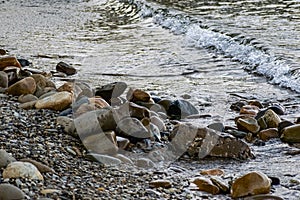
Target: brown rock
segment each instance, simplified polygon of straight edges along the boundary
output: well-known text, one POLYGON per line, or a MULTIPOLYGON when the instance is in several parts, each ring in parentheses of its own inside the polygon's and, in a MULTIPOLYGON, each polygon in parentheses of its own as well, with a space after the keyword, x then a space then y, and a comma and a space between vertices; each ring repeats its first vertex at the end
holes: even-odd
POLYGON ((9 87, 8 86, 8 77, 7 73, 6 73, 2 71, 0 71, 0 87, 5 88, 9 87))
POLYGON ((43 177, 36 167, 32 164, 27 162, 23 162, 18 161, 10 163, 4 170, 3 173, 3 178, 25 178, 32 179, 43 180, 43 177))
POLYGON ((192 181, 196 186, 197 184, 197 186, 200 191, 204 191, 215 195, 215 194, 219 194, 220 193, 220 189, 215 185, 214 185, 210 179, 199 177, 200 178, 196 178, 192 181))
POLYGON ((133 102, 139 102, 137 101, 145 102, 149 102, 151 98, 149 94, 146 92, 140 89, 136 89, 130 88, 130 89, 127 94, 127 100, 133 102))
POLYGON ((24 158, 24 159, 19 160, 23 162, 28 162, 32 164, 42 173, 54 173, 55 171, 53 169, 42 163, 28 158, 24 158))
POLYGON ((246 105, 242 107, 240 111, 240 114, 249 114, 255 116, 257 116, 255 115, 259 112, 259 108, 257 106, 253 105, 246 105))
POLYGON ((246 117, 244 118, 239 118, 237 121, 237 128, 242 131, 247 131, 248 133, 248 131, 252 133, 256 133, 260 130, 260 126, 259 126, 257 121, 255 121, 257 120, 251 117, 246 117))
POLYGON ((279 134, 277 128, 271 128, 264 130, 260 131, 258 135, 261 140, 266 141, 267 141, 272 138, 279 138, 279 134))
POLYGON ((40 74, 34 74, 30 76, 35 80, 36 84, 36 86, 40 88, 40 89, 44 89, 47 85, 47 78, 44 76, 40 74))
POLYGON ((171 182, 169 180, 165 180, 161 179, 162 180, 156 180, 152 181, 149 183, 150 187, 157 188, 161 187, 164 188, 171 188, 172 186, 171 182))
POLYGON ((59 62, 56 67, 56 69, 59 73, 60 72, 64 73, 68 75, 73 75, 77 73, 77 70, 73 67, 64 62, 59 62))
POLYGON ((23 94, 33 94, 36 90, 36 85, 35 81, 32 77, 28 77, 19 81, 12 85, 8 88, 7 93, 15 96, 19 96, 23 94))
POLYGON ((69 107, 72 102, 72 94, 68 92, 59 92, 52 95, 39 100, 36 102, 35 107, 38 109, 48 109, 61 111, 69 107))
POLYGON ((100 109, 103 108, 111 106, 102 98, 100 97, 92 97, 94 98, 89 98, 89 102, 94 105, 95 105, 95 107, 100 109))
POLYGON ((300 124, 294 124, 296 125, 289 126, 283 129, 281 137, 280 137, 282 141, 290 143, 300 143, 300 124))
POLYGON ((72 91, 73 93, 74 83, 70 82, 67 82, 65 83, 58 88, 57 91, 59 92, 66 91, 71 93, 72 91))
POLYGON ((18 106, 19 108, 26 109, 34 109, 35 107, 35 105, 37 101, 30 101, 32 102, 23 103, 18 106))
POLYGON ((216 176, 220 176, 224 175, 224 171, 220 169, 211 169, 207 170, 203 170, 199 173, 202 175, 209 175, 216 176))
POLYGON ((38 99, 38 98, 32 94, 27 94, 25 95, 21 95, 18 97, 18 101, 21 103, 25 103, 35 101, 39 100, 38 99))
POLYGON ((271 182, 269 178, 264 174, 260 172, 251 172, 237 179, 233 182, 231 190, 231 194, 232 198, 237 198, 244 197, 250 195, 266 194, 270 192, 271 182))
POLYGON ((265 113, 262 118, 264 118, 264 120, 266 123, 269 129, 270 128, 277 128, 279 124, 281 121, 280 117, 272 110, 270 109, 268 109, 265 113))
POLYGON ((21 68, 21 64, 18 61, 16 57, 12 56, 7 56, 9 57, 4 57, 0 58, 0 71, 1 71, 5 68, 9 66, 14 66, 20 68, 21 68))

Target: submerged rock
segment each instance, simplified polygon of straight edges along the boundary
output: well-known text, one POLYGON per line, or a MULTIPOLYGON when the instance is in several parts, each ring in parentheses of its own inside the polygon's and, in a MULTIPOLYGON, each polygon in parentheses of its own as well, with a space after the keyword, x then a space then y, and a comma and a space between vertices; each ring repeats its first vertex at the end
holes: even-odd
POLYGON ((252 172, 238 178, 233 182, 231 190, 231 194, 232 198, 238 198, 247 196, 251 195, 266 194, 270 192, 271 184, 271 180, 264 174, 260 172, 252 172))

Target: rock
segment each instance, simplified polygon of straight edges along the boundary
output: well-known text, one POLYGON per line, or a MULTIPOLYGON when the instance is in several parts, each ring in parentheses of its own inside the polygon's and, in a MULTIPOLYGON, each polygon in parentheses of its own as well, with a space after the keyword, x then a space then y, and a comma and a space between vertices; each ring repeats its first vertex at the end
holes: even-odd
POLYGON ((8 77, 7 73, 6 73, 2 71, 0 71, 0 87, 5 88, 9 87, 8 86, 8 77))
POLYGON ((38 109, 49 109, 54 110, 61 111, 65 109, 71 105, 72 101, 72 94, 68 92, 59 92, 52 95, 39 100, 36 102, 35 107, 38 109))
POLYGON ((226 183, 224 183, 224 181, 217 177, 211 177, 210 179, 214 185, 215 185, 221 190, 219 191, 226 194, 230 192, 230 189, 228 184, 226 183))
POLYGON ((217 122, 216 123, 210 124, 209 123, 208 128, 221 132, 224 132, 225 127, 224 127, 223 123, 217 122))
POLYGON ((3 69, 9 66, 14 66, 19 68, 23 67, 21 65, 16 58, 17 57, 11 56, 7 56, 9 57, 4 57, 0 58, 0 71, 5 70, 3 69))
POLYGON ((119 165, 123 162, 119 159, 108 155, 94 154, 96 153, 90 153, 86 155, 88 159, 95 161, 96 161, 107 166, 114 166, 119 165))
POLYGON ((264 108, 263 107, 263 105, 261 104, 262 103, 256 100, 251 100, 247 103, 249 103, 249 105, 253 105, 259 108, 260 109, 264 108))
POLYGON ((150 131, 148 131, 146 127, 136 118, 129 117, 125 117, 117 123, 117 129, 118 136, 130 137, 142 139, 146 138, 150 138, 154 135, 151 135, 150 131))
POLYGON ((136 165, 137 166, 141 168, 151 168, 155 166, 155 165, 150 159, 144 158, 139 158, 138 160, 137 158, 136 165))
POLYGON ((36 90, 36 85, 35 81, 32 77, 28 77, 19 81, 12 85, 7 89, 7 93, 11 95, 18 96, 22 95, 23 94, 33 94, 36 90))
POLYGON ((87 103, 83 103, 76 111, 73 116, 76 118, 85 113, 96 110, 97 108, 96 109, 95 105, 87 103))
POLYGON ((109 132, 98 132, 100 133, 95 132, 94 134, 84 138, 81 137, 82 142, 88 151, 94 153, 98 154, 102 154, 115 155, 118 150, 118 148, 116 142, 114 130, 109 132))
POLYGON ((257 121, 254 118, 250 117, 245 117, 243 118, 239 118, 236 123, 237 124, 237 128, 242 131, 247 131, 248 133, 248 131, 252 133, 256 133, 260 130, 260 126, 259 126, 257 121))
POLYGON ((7 74, 8 78, 8 86, 9 86, 19 81, 20 80, 19 78, 19 74, 18 76, 20 69, 20 68, 12 66, 8 67, 6 67, 3 71, 7 74))
POLYGON ((240 177, 235 180, 234 181, 231 188, 231 194, 232 198, 237 198, 244 197, 250 195, 266 194, 270 192, 271 182, 269 178, 264 174, 260 172, 251 172, 247 174, 240 177))
POLYGON ((58 88, 57 91, 59 92, 66 91, 72 93, 74 90, 74 83, 70 82, 67 82, 65 83, 58 88))
POLYGON ((211 180, 206 178, 198 177, 199 178, 195 178, 192 182, 193 183, 197 186, 200 191, 204 191, 209 193, 212 194, 218 194, 220 193, 220 189, 215 185, 211 182, 211 180))
POLYGON ((219 176, 220 176, 224 175, 224 171, 220 169, 210 169, 208 170, 204 170, 200 171, 200 174, 203 175, 219 176))
POLYGON ((245 199, 243 200, 284 200, 284 199, 278 196, 271 195, 265 194, 261 194, 263 195, 257 195, 243 198, 245 199))
POLYGON ((2 49, 0 49, 0 55, 6 55, 6 50, 2 49))
POLYGON ((195 106, 194 106, 189 102, 185 100, 174 100, 170 105, 167 111, 167 115, 172 119, 181 119, 191 115, 199 114, 199 112, 196 108, 195 106))
POLYGON ((128 102, 122 105, 118 108, 115 109, 114 115, 117 121, 118 121, 125 117, 129 117, 136 118, 140 120, 144 119, 145 118, 150 118, 150 111, 146 108, 138 105, 132 102, 128 102))
POLYGON ((285 113, 285 109, 282 105, 276 104, 275 104, 271 106, 266 109, 271 109, 273 111, 277 114, 280 115, 284 115, 285 113))
POLYGON ((246 105, 242 107, 240 111, 240 114, 248 114, 254 116, 256 116, 259 111, 259 108, 257 106, 253 105, 246 105))
POLYGON ((38 98, 32 94, 27 94, 25 95, 21 95, 18 97, 18 101, 21 103, 25 103, 35 101, 39 100, 38 99, 38 98))
POLYGON ((22 67, 26 67, 32 65, 32 62, 31 62, 26 59, 19 58, 21 59, 17 59, 19 63, 20 63, 22 67))
POLYGON ((47 85, 47 78, 44 76, 40 74, 34 74, 30 76, 35 80, 36 83, 36 86, 40 88, 42 91, 47 85))
POLYGON ((258 135, 261 140, 266 141, 267 141, 272 138, 279 138, 279 134, 277 128, 271 128, 264 130, 260 131, 258 135))
POLYGON ((110 101, 112 98, 116 98, 118 97, 124 92, 127 87, 127 84, 123 82, 116 82, 112 83, 105 85, 101 87, 96 88, 95 95, 96 96, 100 96, 107 102, 112 102, 110 101))
POLYGON ((281 119, 279 117, 273 110, 269 109, 268 109, 262 117, 266 123, 268 128, 277 128, 279 124, 281 121, 281 119))
POLYGON ((77 73, 77 70, 73 67, 64 62, 59 62, 56 66, 56 70, 59 72, 65 73, 65 74, 69 75, 73 75, 77 73))
POLYGON ((19 161, 26 162, 33 164, 39 171, 39 172, 44 173, 54 173, 55 171, 51 168, 44 164, 40 162, 33 160, 29 158, 24 158, 19 161))
POLYGON ((35 107, 35 105, 37 101, 30 101, 32 102, 28 102, 20 104, 18 107, 22 109, 34 109, 35 107))
POLYGON ((176 135, 175 136, 172 141, 172 147, 176 154, 187 152, 190 156, 197 157, 201 159, 207 156, 220 157, 232 158, 239 159, 243 159, 254 158, 250 148, 246 143, 228 134, 219 132, 206 127, 202 127, 198 125, 186 124, 180 124, 176 126, 175 125, 172 135, 176 135), (187 146, 188 143, 191 146, 187 146))
POLYGON ((116 138, 117 142, 119 148, 125 150, 128 146, 130 142, 127 138, 125 138, 117 136, 116 138))
POLYGON ((156 116, 151 116, 150 118, 150 122, 157 126, 159 130, 160 131, 162 132, 166 130, 166 127, 163 121, 163 120, 156 116))
POLYGON ((102 98, 100 97, 92 97, 94 98, 90 98, 88 99, 91 104, 95 105, 95 107, 99 109, 111 106, 102 98))
POLYGON ((76 134, 76 129, 74 124, 74 120, 68 117, 62 116, 60 116, 56 118, 56 123, 62 126, 64 131, 68 134, 74 137, 78 137, 77 132, 76 134))
POLYGON ((140 89, 136 89, 130 88, 128 92, 126 97, 128 101, 135 102, 149 102, 151 98, 150 96, 151 95, 146 92, 140 89))
POLYGON ((231 105, 230 108, 231 109, 235 111, 236 111, 240 112, 241 108, 246 105, 247 105, 247 102, 243 101, 238 101, 240 102, 236 102, 231 105))
POLYGON ((279 135, 281 135, 283 130, 284 130, 284 128, 294 125, 296 125, 294 123, 286 120, 282 121, 281 121, 278 126, 278 131, 279 135))
POLYGON ((163 99, 161 100, 157 103, 157 104, 161 106, 162 110, 156 112, 162 112, 166 114, 169 109, 169 108, 173 101, 169 99, 163 99))
POLYGON ((6 167, 6 166, 12 162, 16 161, 14 157, 13 157, 8 153, 4 150, 2 148, 0 151, 0 168, 6 167))
POLYGON ((171 182, 168 180, 161 179, 159 180, 154 180, 149 183, 150 187, 155 188, 160 188, 158 187, 167 188, 171 188, 172 186, 171 182))
POLYGON ((25 194, 17 187, 13 185, 4 183, 2 184, 0 184, 0 199, 3 200, 25 200, 25 194))
POLYGON ((3 178, 25 178, 32 179, 43 180, 43 177, 36 167, 32 164, 27 162, 23 162, 18 161, 10 163, 4 170, 3 173, 3 178))
POLYGON ((120 160, 124 163, 131 165, 134 165, 133 161, 129 158, 122 154, 118 154, 114 155, 114 157, 120 160))
POLYGON ((281 137, 280 137, 282 141, 289 143, 300 143, 300 124, 294 124, 296 125, 289 126, 283 129, 281 137))
POLYGON ((226 130, 226 133, 228 133, 232 135, 237 138, 244 138, 247 134, 247 133, 243 131, 239 131, 234 129, 233 129, 226 130))

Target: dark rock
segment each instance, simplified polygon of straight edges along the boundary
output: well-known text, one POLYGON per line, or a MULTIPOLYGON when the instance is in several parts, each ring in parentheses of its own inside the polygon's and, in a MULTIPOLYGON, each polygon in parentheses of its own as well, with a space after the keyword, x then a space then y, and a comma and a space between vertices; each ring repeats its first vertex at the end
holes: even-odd
POLYGON ((210 124, 209 123, 208 128, 221 132, 224 132, 225 127, 224 127, 223 123, 217 122, 216 123, 210 124))
POLYGON ((6 50, 2 49, 0 49, 0 55, 6 55, 6 50))
POLYGON ((193 105, 189 102, 185 100, 174 100, 170 105, 167 111, 167 115, 170 116, 171 119, 181 119, 191 115, 199 114, 199 112, 194 105, 193 105))
POLYGON ((247 102, 243 101, 238 102, 234 103, 230 106, 230 110, 231 109, 235 111, 238 111, 239 112, 243 106, 247 105, 247 102))
POLYGON ((100 96, 108 102, 110 103, 112 98, 116 98, 120 96, 125 90, 127 88, 127 84, 123 82, 115 82, 113 83, 112 83, 105 85, 101 87, 96 88, 95 92, 95 96, 100 96))
POLYGON ((22 67, 26 67, 32 65, 32 62, 31 62, 26 59, 17 59, 19 63, 20 63, 22 67))
POLYGON ((281 135, 284 128, 294 125, 296 125, 294 123, 286 120, 282 121, 281 121, 278 126, 278 131, 279 135, 281 135))
POLYGON ((56 70, 59 72, 65 73, 65 74, 69 75, 73 75, 77 73, 77 70, 75 68, 64 62, 59 62, 56 66, 56 70))
POLYGON ((0 199, 3 200, 25 200, 25 194, 17 187, 13 185, 4 183, 2 184, 0 184, 0 199))

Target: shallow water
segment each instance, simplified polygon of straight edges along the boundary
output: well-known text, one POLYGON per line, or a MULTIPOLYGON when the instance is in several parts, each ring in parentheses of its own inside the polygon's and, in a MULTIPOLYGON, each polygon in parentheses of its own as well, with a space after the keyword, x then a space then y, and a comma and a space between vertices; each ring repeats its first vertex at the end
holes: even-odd
MULTIPOLYGON (((182 1, 176 0, 146 1, 138 0, 134 1, 98 0, 85 1, 81 0, 53 1, 32 0, 28 1, 14 0, 16 1, 1 1, 0 6, 0 48, 6 48, 10 53, 33 61, 34 67, 47 71, 55 69, 55 65, 60 61, 64 61, 76 67, 79 71, 75 78, 89 82, 93 86, 101 85, 115 81, 125 81, 130 87, 140 87, 161 95, 179 97, 185 94, 189 94, 193 103, 204 113, 216 114, 220 120, 232 123, 229 119, 236 115, 229 110, 230 103, 241 99, 231 94, 238 94, 247 99, 256 98, 266 103, 281 102, 288 107, 288 115, 283 117, 293 120, 299 112, 299 103, 300 82, 298 69, 300 61, 300 0, 282 1, 182 1), (293 91, 285 89, 290 87, 293 91)), ((294 175, 299 180, 299 171, 300 165, 299 156, 287 156, 280 152, 289 147, 278 142, 262 147, 254 147, 258 159, 240 164, 233 162, 199 162, 203 168, 217 167, 221 166, 231 173, 258 169, 283 179, 285 186, 294 175)), ((291 199, 300 197, 300 191, 285 189, 281 187, 276 192, 291 199)))

